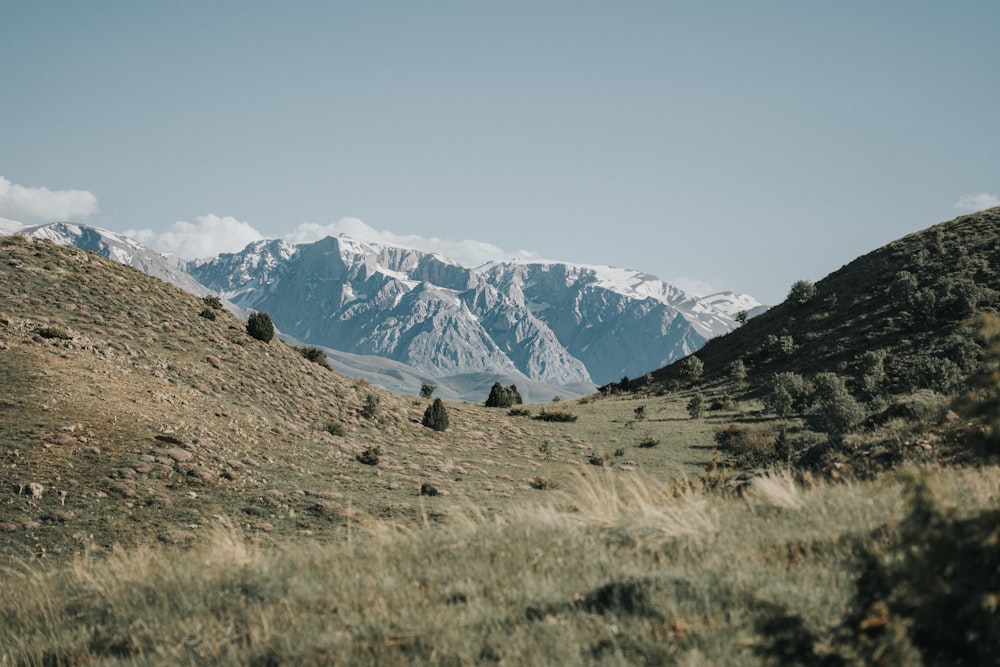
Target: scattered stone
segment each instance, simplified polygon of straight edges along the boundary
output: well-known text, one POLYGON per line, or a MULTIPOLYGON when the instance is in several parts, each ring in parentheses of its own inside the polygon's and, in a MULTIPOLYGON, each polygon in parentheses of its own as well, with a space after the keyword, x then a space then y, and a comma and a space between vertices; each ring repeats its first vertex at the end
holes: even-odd
POLYGON ((343 499, 343 494, 338 492, 328 491, 320 491, 306 490, 305 493, 306 495, 315 497, 323 499, 343 499))
POLYGON ((420 495, 429 496, 436 496, 440 493, 438 489, 432 485, 426 482, 421 485, 420 491, 420 495))
POLYGON ((124 480, 113 480, 108 485, 108 490, 112 493, 114 493, 123 497, 136 497, 136 482, 130 479, 126 479, 124 480))
POLYGON ((165 455, 174 461, 179 462, 186 462, 191 460, 194 458, 194 454, 186 449, 178 448, 172 448, 165 451, 165 455))
POLYGON ((31 482, 33 483, 29 483, 28 488, 30 494, 33 499, 39 499, 42 497, 44 490, 44 486, 35 482, 31 482))

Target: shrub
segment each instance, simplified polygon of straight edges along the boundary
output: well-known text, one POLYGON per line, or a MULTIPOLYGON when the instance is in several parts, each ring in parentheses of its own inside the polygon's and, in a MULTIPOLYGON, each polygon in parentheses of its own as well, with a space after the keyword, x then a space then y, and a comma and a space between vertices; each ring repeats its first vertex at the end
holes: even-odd
POLYGON ((222 310, 224 306, 223 305, 220 298, 215 295, 207 295, 202 298, 202 301, 207 308, 213 310, 222 310))
POLYGON ((35 333, 39 336, 46 339, 63 340, 72 340, 72 335, 65 330, 61 328, 53 326, 48 326, 46 327, 41 327, 35 330, 35 333))
POLYGON ((531 410, 524 408, 512 408, 506 413, 510 416, 515 416, 526 417, 531 415, 531 410))
POLYGON ((804 305, 813 299, 816 294, 816 288, 814 284, 807 280, 797 280, 791 287, 787 299, 789 303, 798 306, 804 305))
POLYGON ((503 387, 498 380, 492 385, 490 393, 485 403, 485 407, 494 407, 509 408, 515 405, 519 405, 523 403, 522 399, 514 383, 508 387, 503 387))
POLYGON ((927 356, 921 356, 913 361, 908 368, 908 379, 913 387, 932 390, 943 393, 953 392, 962 382, 963 374, 961 369, 952 359, 927 356))
POLYGON ((646 436, 638 443, 638 447, 646 449, 655 447, 661 444, 659 440, 651 436, 646 436))
POLYGON ((697 394, 691 398, 686 407, 689 414, 692 419, 697 419, 702 416, 704 409, 704 400, 701 395, 697 394))
POLYGON ((342 422, 338 421, 330 421, 325 425, 325 430, 332 435, 337 436, 342 436, 346 434, 346 430, 342 422))
POLYGON ((436 431, 445 431, 449 425, 449 419, 446 408, 440 398, 437 398, 425 411, 422 422, 423 426, 431 428, 436 431))
POLYGON ((437 386, 425 383, 421 385, 420 392, 420 397, 429 399, 433 394, 437 386))
POLYGON ((208 308, 204 308, 199 314, 199 316, 206 319, 211 321, 215 321, 217 317, 214 309, 208 308))
POLYGON ((535 418, 542 421, 551 422, 573 422, 577 421, 577 415, 564 411, 548 411, 543 408, 535 418))
POLYGON ((813 417, 813 422, 817 429, 828 434, 831 440, 836 441, 840 439, 862 420, 865 416, 865 412, 861 404, 847 391, 844 379, 832 372, 819 373, 814 379, 815 393, 818 404, 818 411, 813 417))
POLYGON ((317 347, 306 346, 295 348, 304 358, 327 369, 331 369, 324 351, 317 347))
POLYGON ((729 367, 729 375, 734 384, 741 387, 745 382, 747 378, 747 369, 742 359, 737 359, 732 362, 729 367))
POLYGON ((247 333, 253 338, 268 344, 274 338, 274 327, 270 317, 266 312, 257 311, 250 313, 247 324, 247 333))
POLYGON ((634 410, 634 417, 636 421, 644 421, 646 417, 646 405, 639 405, 634 410))
POLYGON ((613 457, 604 452, 594 452, 588 456, 588 462, 592 465, 603 467, 611 466, 613 462, 613 457))
POLYGON ((789 452, 786 447, 780 448, 779 443, 782 439, 778 430, 773 425, 751 426, 730 425, 716 432, 715 439, 721 450, 731 455, 737 465, 745 467, 756 467, 770 465, 787 460, 789 452))
POLYGON ((372 446, 364 449, 361 453, 356 456, 357 461, 365 465, 375 466, 379 463, 382 452, 381 448, 377 446, 372 446))
POLYGON ((372 393, 368 393, 365 398, 362 408, 362 414, 365 418, 372 419, 377 415, 379 404, 380 406, 380 397, 376 394, 372 393))
POLYGON ((809 385, 800 374, 792 372, 774 373, 769 393, 763 399, 765 409, 773 413, 780 418, 786 418, 794 412, 802 415, 809 407, 811 403, 810 389, 809 385))
POLYGON ((533 489, 540 490, 553 489, 558 488, 558 484, 550 478, 538 475, 529 480, 529 484, 533 489))
POLYGON ((702 376, 704 368, 704 363, 696 356, 692 355, 687 357, 680 362, 680 372, 685 379, 692 383, 696 383, 702 376))

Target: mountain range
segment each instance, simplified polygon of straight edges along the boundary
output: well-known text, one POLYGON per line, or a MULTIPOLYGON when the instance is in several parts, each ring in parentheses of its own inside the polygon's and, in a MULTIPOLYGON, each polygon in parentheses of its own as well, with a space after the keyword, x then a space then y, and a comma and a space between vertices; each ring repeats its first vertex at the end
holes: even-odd
POLYGON ((120 234, 81 224, 55 223, 31 227, 3 228, 88 250, 136 268, 199 295, 218 293, 238 312, 266 311, 289 342, 323 348, 336 370, 397 391, 415 394, 423 383, 436 384, 442 397, 479 399, 492 382, 516 383, 527 401, 545 401, 558 395, 568 398, 590 393, 595 386, 660 368, 699 349, 709 339, 735 329, 740 310, 753 315, 766 309, 750 296, 728 292, 698 298, 641 271, 561 262, 520 260, 493 262, 471 269, 438 254, 395 245, 365 243, 342 235, 304 244, 270 239, 249 244, 242 251, 191 262, 156 252, 120 234))

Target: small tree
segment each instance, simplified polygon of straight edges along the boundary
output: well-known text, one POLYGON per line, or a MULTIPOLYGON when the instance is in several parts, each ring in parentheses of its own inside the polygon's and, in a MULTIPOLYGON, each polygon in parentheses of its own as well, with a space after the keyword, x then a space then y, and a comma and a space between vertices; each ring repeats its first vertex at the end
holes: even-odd
POLYGON ((747 378, 747 369, 742 359, 737 359, 730 364, 729 369, 729 376, 736 386, 742 386, 745 382, 747 378))
POLYGON ((781 418, 786 418, 794 412, 802 415, 810 406, 811 401, 809 384, 799 374, 792 372, 784 372, 773 375, 770 392, 764 397, 763 401, 766 409, 781 418))
POLYGON ((380 402, 380 397, 376 394, 372 393, 368 393, 365 398, 362 410, 362 415, 368 419, 372 419, 376 416, 380 402))
POLYGON ((687 411, 692 419, 697 419, 702 416, 704 409, 704 400, 700 394, 695 394, 690 400, 687 405, 687 411))
POLYGON ((635 408, 634 407, 634 412, 635 420, 640 422, 645 420, 646 416, 646 405, 641 405, 635 408))
POLYGON ((515 405, 519 405, 523 403, 522 399, 515 385, 503 387, 498 380, 492 385, 490 394, 485 403, 485 407, 494 407, 509 408, 515 405))
POLYGON ((749 316, 749 312, 746 310, 740 310, 736 315, 736 321, 741 325, 745 324, 749 316))
POLYGON ((422 422, 425 427, 429 427, 436 431, 445 431, 449 425, 449 418, 445 407, 440 398, 436 398, 433 402, 425 411, 422 422))
POLYGON ((816 293, 816 288, 814 284, 807 280, 799 280, 792 284, 788 297, 788 300, 791 304, 799 306, 804 305, 813 299, 816 293))
POLYGON ((827 433, 831 441, 838 441, 863 419, 865 415, 863 407, 848 391, 844 379, 834 373, 825 372, 817 374, 814 379, 815 391, 818 407, 814 420, 817 429, 827 433))
POLYGON ((680 370, 683 377, 692 383, 696 383, 702 376, 704 368, 704 363, 696 356, 692 355, 687 357, 680 362, 680 370))
POLYGON ((420 392, 420 397, 430 399, 437 386, 425 383, 421 385, 420 392))
POLYGON ((253 338, 268 343, 274 338, 274 327, 270 317, 266 312, 261 312, 257 311, 250 313, 247 324, 247 333, 253 338))
POLYGON ((223 310, 223 305, 220 299, 217 295, 207 295, 202 298, 203 303, 206 307, 215 310, 223 310))

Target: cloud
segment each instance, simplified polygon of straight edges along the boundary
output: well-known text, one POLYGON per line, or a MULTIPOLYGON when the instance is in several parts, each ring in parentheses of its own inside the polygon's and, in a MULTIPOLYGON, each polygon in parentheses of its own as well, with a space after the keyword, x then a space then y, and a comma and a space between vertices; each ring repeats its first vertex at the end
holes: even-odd
POLYGON ((973 212, 995 207, 1000 206, 1000 197, 994 194, 984 193, 965 195, 959 198, 958 201, 954 204, 954 208, 973 212))
POLYGON ((701 297, 719 293, 726 290, 718 283, 684 276, 679 276, 668 281, 669 283, 687 293, 701 297))
POLYGON ((489 261, 496 261, 514 258, 536 258, 535 253, 525 250, 510 252, 490 243, 473 240, 461 240, 455 241, 433 237, 425 237, 417 235, 398 235, 388 231, 377 230, 357 218, 349 217, 330 224, 322 225, 315 223, 300 224, 294 231, 284 237, 288 241, 299 243, 316 241, 327 236, 335 236, 343 234, 358 241, 413 248, 427 252, 439 253, 467 267, 475 267, 489 261))
POLYGON ((220 217, 213 214, 198 216, 194 223, 183 221, 176 221, 166 232, 156 232, 150 229, 123 231, 124 235, 134 239, 160 252, 171 253, 186 259, 201 259, 228 252, 236 252, 243 249, 248 243, 265 239, 254 227, 231 216, 220 217))
POLYGON ((29 187, 15 184, 0 175, 0 217, 8 218, 28 224, 40 224, 61 221, 69 221, 90 216, 98 211, 97 197, 87 190, 53 190, 43 187, 29 187))

